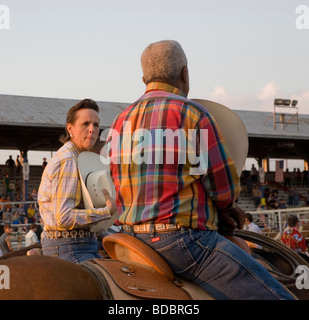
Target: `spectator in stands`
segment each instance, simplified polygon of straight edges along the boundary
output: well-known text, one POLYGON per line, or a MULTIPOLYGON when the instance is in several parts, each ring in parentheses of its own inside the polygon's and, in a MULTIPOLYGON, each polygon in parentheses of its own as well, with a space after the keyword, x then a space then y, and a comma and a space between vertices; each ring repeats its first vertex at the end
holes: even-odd
POLYGON ((261 203, 261 192, 259 184, 256 184, 253 191, 254 199, 255 207, 257 208, 261 203))
POLYGON ((3 183, 5 184, 6 190, 6 194, 5 196, 10 198, 11 201, 13 201, 13 196, 14 182, 13 184, 10 180, 10 175, 8 174, 6 174, 4 178, 3 183))
MULTIPOLYGON (((260 234, 261 232, 260 227, 259 229, 258 225, 253 222, 253 218, 252 214, 248 213, 246 213, 245 216, 245 228, 246 230, 260 234)), ((259 249, 263 248, 261 246, 248 241, 246 241, 249 247, 251 248, 255 248, 259 249)))
POLYGON ((34 244, 39 242, 36 232, 37 230, 37 226, 34 224, 33 223, 30 227, 30 229, 26 235, 25 239, 26 241, 25 246, 27 247, 34 244))
POLYGON ((24 207, 25 206, 21 203, 19 203, 17 208, 16 211, 17 211, 19 216, 20 222, 21 223, 23 224, 24 222, 24 218, 25 220, 26 215, 24 207))
POLYGON ((257 183, 258 181, 258 172, 255 166, 253 165, 255 164, 252 164, 251 171, 251 175, 252 181, 253 183, 257 183))
POLYGON ((309 206, 309 190, 307 190, 306 197, 306 205, 309 206))
POLYGON ((43 173, 48 163, 46 158, 44 156, 42 166, 42 173, 43 173))
POLYGON ((294 205, 294 190, 292 189, 290 189, 288 195, 288 206, 291 207, 294 205))
POLYGON ((9 204, 4 204, 4 209, 10 209, 12 212, 12 206, 10 197, 7 197, 5 201, 4 199, 4 203, 8 203, 9 204))
POLYGON ((4 207, 2 203, 4 202, 4 199, 2 195, 0 195, 0 220, 2 220, 4 207))
POLYGON ((259 229, 258 225, 253 222, 253 218, 252 214, 248 213, 246 213, 245 216, 245 229, 249 231, 255 232, 260 234, 261 232, 260 227, 259 229))
POLYGON ((2 252, 2 256, 3 255, 12 251, 13 251, 13 248, 11 243, 10 236, 13 230, 12 229, 10 224, 8 223, 7 222, 4 226, 4 233, 1 235, 0 240, 0 248, 2 252))
POLYGON ((3 221, 6 223, 11 223, 12 221, 12 213, 10 208, 5 208, 3 214, 3 221))
POLYGON ((278 206, 278 209, 286 209, 287 207, 285 203, 285 200, 282 198, 280 198, 278 206))
POLYGON ((12 219, 12 224, 19 224, 20 222, 20 220, 19 215, 17 211, 16 210, 13 214, 12 219))
POLYGON ((7 173, 9 174, 11 178, 14 178, 15 170, 15 163, 13 159, 12 158, 12 154, 11 156, 10 154, 9 159, 6 160, 5 165, 7 169, 7 173))
POLYGON ((25 216, 24 221, 25 226, 23 226, 22 230, 27 233, 30 229, 29 224, 28 218, 26 217, 25 216))
POLYGON ((16 176, 20 176, 21 174, 22 165, 20 160, 19 157, 21 156, 17 155, 16 160, 16 176))
POLYGON ((36 219, 35 216, 36 211, 32 203, 31 202, 28 206, 27 212, 28 222, 30 223, 34 223, 36 219))
POLYGON ((304 169, 302 173, 303 185, 303 186, 307 186, 308 184, 308 171, 304 169))
POLYGON ((299 205, 299 201, 300 195, 298 190, 295 186, 294 191, 293 205, 296 207, 299 205))
POLYGON ((290 215, 287 220, 288 226, 285 231, 282 235, 280 240, 288 247, 293 250, 300 253, 308 251, 307 244, 306 245, 305 237, 299 232, 300 222, 297 216, 293 215, 290 215))
POLYGON ((37 201, 37 190, 35 189, 33 189, 31 196, 33 200, 33 201, 37 201))
POLYGON ((291 173, 290 173, 288 168, 286 168, 286 170, 284 174, 284 186, 286 187, 290 187, 291 185, 291 173))

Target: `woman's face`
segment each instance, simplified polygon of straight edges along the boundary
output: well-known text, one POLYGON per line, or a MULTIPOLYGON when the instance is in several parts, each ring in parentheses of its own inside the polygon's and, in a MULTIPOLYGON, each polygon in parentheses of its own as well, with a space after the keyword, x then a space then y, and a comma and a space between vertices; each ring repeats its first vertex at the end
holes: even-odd
POLYGON ((82 109, 76 112, 76 119, 74 124, 67 124, 67 130, 71 136, 71 140, 75 145, 79 151, 79 152, 86 151, 90 150, 94 145, 98 137, 99 131, 99 123, 100 121, 98 113, 92 109, 82 109))

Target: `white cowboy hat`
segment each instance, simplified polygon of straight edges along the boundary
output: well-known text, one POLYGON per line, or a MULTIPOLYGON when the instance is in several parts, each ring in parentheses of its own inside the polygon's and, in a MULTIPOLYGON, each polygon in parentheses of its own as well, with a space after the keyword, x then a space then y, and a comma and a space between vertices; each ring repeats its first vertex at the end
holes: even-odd
POLYGON ((248 136, 246 128, 243 122, 239 116, 235 112, 221 104, 212 101, 200 99, 192 99, 205 107, 214 118, 226 142, 228 150, 231 156, 234 161, 237 171, 238 175, 240 176, 244 166, 247 157, 249 144, 248 140, 248 136))
MULTIPOLYGON (((111 197, 111 198, 115 199, 116 195, 115 188, 112 179, 111 179, 109 166, 103 164, 101 160, 99 155, 93 152, 84 151, 80 153, 78 159, 78 165, 80 178, 81 182, 83 201, 86 209, 101 208, 106 207, 106 199, 103 192, 103 189, 106 189, 111 197)), ((110 219, 103 220, 95 225, 93 225, 100 229, 95 231, 100 231, 108 228, 113 224, 116 217, 114 214, 110 219)), ((94 231, 92 228, 91 231, 94 231)))

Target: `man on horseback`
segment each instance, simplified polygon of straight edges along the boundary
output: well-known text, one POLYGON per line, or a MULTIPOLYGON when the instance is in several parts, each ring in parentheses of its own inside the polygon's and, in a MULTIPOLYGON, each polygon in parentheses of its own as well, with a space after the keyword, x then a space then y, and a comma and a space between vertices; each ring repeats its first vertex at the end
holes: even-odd
POLYGON ((242 228, 244 221, 244 213, 237 207, 236 202, 239 192, 239 179, 235 165, 215 120, 204 106, 187 98, 189 90, 189 78, 186 55, 180 45, 175 41, 161 41, 148 46, 142 54, 141 60, 146 91, 144 95, 120 114, 115 120, 107 143, 118 147, 110 149, 111 171, 117 195, 117 207, 120 214, 117 222, 122 225, 124 231, 143 241, 158 252, 169 264, 177 276, 193 281, 217 299, 292 299, 291 295, 259 263, 237 246, 218 233, 218 224, 242 228), (169 134, 177 131, 185 134, 171 143, 169 134), (113 138, 118 142, 113 144, 113 138), (188 149, 184 148, 184 141, 188 149))

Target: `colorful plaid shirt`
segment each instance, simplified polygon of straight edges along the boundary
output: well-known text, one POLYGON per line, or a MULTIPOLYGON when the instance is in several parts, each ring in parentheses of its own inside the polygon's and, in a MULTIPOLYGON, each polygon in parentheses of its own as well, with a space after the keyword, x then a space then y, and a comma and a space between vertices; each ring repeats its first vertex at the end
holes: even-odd
POLYGON ((118 219, 119 224, 162 223, 179 224, 186 227, 203 230, 213 230, 217 228, 218 209, 228 208, 232 206, 239 193, 239 180, 234 163, 213 118, 203 106, 186 98, 184 94, 176 88, 167 84, 156 82, 147 85, 146 92, 141 98, 126 109, 116 118, 112 126, 107 143, 111 165, 111 174, 114 182, 117 195, 116 199, 118 211, 121 213, 118 219), (198 167, 202 161, 201 153, 205 154, 206 148, 208 167, 205 175, 192 170, 198 167), (190 138, 190 130, 197 132, 194 146, 194 139, 190 138), (173 139, 173 134, 178 130, 181 137, 173 139), (200 139, 206 131, 207 141, 200 139))
POLYGON ((87 209, 83 209, 81 186, 77 161, 79 153, 73 143, 69 141, 64 144, 57 152, 53 158, 49 161, 43 173, 41 183, 38 192, 38 201, 40 209, 40 214, 44 223, 44 230, 58 230, 60 231, 84 228, 95 222, 111 217, 109 208, 87 209))

